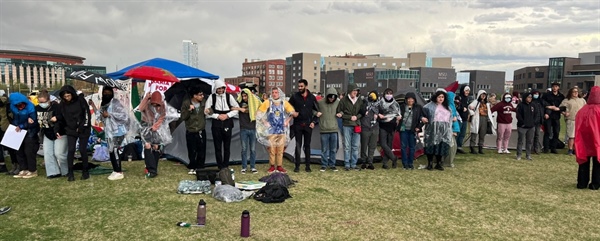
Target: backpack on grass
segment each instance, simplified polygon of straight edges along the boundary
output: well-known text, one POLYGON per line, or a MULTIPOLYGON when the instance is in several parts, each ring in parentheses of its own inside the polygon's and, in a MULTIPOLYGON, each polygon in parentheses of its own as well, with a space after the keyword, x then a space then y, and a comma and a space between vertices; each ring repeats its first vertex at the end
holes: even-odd
POLYGON ((292 198, 287 188, 277 183, 269 183, 263 187, 256 192, 254 196, 254 200, 260 201, 264 203, 279 203, 284 202, 288 198, 292 198))

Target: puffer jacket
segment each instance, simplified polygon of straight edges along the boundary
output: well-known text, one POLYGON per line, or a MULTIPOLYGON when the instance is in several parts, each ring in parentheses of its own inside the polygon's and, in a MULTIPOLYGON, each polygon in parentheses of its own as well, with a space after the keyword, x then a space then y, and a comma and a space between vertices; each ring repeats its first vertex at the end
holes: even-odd
POLYGON ((12 124, 19 127, 19 128, 27 131, 26 137, 31 138, 36 138, 40 129, 37 118, 37 114, 34 106, 31 102, 27 97, 20 93, 12 93, 9 99, 10 105, 10 109, 13 115, 12 124), (21 110, 17 109, 17 105, 25 102, 25 108, 21 110), (33 121, 33 124, 29 124, 28 120, 30 117, 33 121))

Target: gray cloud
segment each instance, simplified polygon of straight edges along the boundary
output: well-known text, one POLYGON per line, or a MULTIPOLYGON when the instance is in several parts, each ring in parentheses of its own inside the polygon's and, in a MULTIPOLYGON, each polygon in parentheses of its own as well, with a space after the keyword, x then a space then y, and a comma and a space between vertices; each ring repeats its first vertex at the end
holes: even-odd
POLYGON ((494 22, 499 22, 506 21, 510 19, 515 17, 517 15, 513 12, 504 12, 502 13, 497 13, 485 14, 479 15, 474 17, 474 21, 481 24, 489 23, 494 22))
POLYGON ((448 28, 451 29, 464 29, 464 27, 460 25, 449 25, 448 28))

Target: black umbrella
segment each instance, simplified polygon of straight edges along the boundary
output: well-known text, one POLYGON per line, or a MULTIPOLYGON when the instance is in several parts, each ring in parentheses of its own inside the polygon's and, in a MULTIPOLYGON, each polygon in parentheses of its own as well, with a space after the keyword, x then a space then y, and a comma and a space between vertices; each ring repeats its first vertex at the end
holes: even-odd
POLYGON ((202 80, 198 79, 190 79, 188 80, 183 80, 174 84, 164 93, 166 102, 178 110, 180 110, 182 104, 184 99, 189 98, 189 94, 188 91, 195 87, 199 87, 205 95, 205 98, 209 96, 212 92, 212 86, 202 80))
POLYGON ((121 90, 126 90, 126 89, 125 85, 114 80, 107 76, 92 72, 88 71, 82 71, 75 71, 69 74, 69 77, 75 79, 104 86, 107 86, 113 88, 117 88, 121 90))

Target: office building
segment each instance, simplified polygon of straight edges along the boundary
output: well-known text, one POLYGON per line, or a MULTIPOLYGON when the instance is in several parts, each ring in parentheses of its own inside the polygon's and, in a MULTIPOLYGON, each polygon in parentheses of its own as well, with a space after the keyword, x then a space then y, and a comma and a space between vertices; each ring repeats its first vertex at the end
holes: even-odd
POLYGON ((183 40, 182 43, 183 63, 187 65, 195 68, 199 68, 198 46, 199 45, 195 42, 191 40, 183 40))

